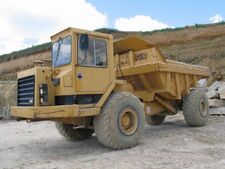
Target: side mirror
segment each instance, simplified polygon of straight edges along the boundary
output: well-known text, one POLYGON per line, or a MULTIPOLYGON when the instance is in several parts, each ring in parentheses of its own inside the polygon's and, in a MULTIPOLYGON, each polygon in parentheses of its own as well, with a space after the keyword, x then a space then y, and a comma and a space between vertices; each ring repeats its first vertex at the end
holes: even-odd
POLYGON ((87 50, 89 47, 89 39, 88 34, 81 34, 79 40, 79 46, 81 50, 87 50))

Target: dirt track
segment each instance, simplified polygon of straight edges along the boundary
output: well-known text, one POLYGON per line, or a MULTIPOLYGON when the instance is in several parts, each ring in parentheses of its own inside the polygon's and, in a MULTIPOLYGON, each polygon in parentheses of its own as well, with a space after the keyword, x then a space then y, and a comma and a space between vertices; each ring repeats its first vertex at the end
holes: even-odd
POLYGON ((187 126, 180 114, 173 117, 167 118, 166 122, 160 126, 146 126, 144 138, 139 145, 133 148, 119 151, 111 150, 100 145, 95 136, 88 140, 75 143, 64 140, 57 132, 55 128, 54 123, 50 122, 31 123, 21 122, 6 122, 0 121, 0 131, 1 135, 0 144, 0 168, 86 168, 141 168, 156 169, 194 168, 198 169, 205 168, 225 168, 225 116, 211 116, 207 127, 197 128, 192 128, 187 126))

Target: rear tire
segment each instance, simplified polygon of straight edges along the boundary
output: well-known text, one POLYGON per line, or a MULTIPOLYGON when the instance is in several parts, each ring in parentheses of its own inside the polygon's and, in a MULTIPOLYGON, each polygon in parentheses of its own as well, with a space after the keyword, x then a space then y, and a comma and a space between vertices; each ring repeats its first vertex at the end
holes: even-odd
POLYGON ((122 149, 131 147, 137 144, 141 137, 144 129, 144 115, 143 106, 139 99, 134 95, 130 93, 126 92, 118 92, 116 93, 112 93, 106 102, 102 109, 100 114, 94 118, 94 127, 96 135, 100 143, 101 143, 107 147, 115 149, 122 149))
POLYGON ((166 117, 166 115, 155 115, 147 116, 146 114, 145 118, 145 122, 150 125, 159 125, 163 123, 166 117))
POLYGON ((87 139, 92 136, 92 135, 94 132, 95 131, 91 129, 81 128, 74 128, 74 125, 66 124, 64 124, 60 122, 56 122, 56 127, 59 133, 68 140, 71 141, 79 141, 87 139))
POLYGON ((185 120, 189 126, 200 127, 206 125, 209 115, 209 108, 208 99, 206 95, 205 90, 201 89, 193 89, 195 90, 191 90, 190 94, 185 97, 183 101, 183 113, 185 120))

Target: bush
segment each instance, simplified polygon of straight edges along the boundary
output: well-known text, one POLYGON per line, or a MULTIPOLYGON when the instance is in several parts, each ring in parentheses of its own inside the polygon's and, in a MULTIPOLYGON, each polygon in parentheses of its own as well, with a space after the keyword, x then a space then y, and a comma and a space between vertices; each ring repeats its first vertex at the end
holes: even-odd
POLYGON ((116 29, 108 28, 99 28, 101 29, 96 29, 95 32, 106 33, 110 34, 120 32, 116 29))

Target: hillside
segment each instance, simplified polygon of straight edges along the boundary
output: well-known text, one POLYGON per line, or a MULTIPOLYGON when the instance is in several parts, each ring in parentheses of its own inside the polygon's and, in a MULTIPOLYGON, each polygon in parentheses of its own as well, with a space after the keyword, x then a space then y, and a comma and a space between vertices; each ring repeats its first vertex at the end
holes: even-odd
MULTIPOLYGON (((160 48, 162 52, 167 58, 184 62, 194 64, 209 66, 212 72, 212 74, 209 81, 211 82, 214 80, 225 80, 225 67, 223 63, 225 63, 225 22, 217 24, 188 26, 181 28, 158 30, 151 32, 123 32, 112 29, 104 29, 106 28, 95 30, 100 32, 111 33, 114 37, 114 39, 123 38, 129 36, 139 36, 155 44, 160 48)), ((13 74, 21 70, 33 67, 33 61, 39 59, 49 59, 51 55, 51 47, 50 43, 46 43, 35 47, 30 48, 20 51, 5 55, 0 56, 0 79, 4 79, 7 74, 13 74)), ((12 76, 13 78, 16 76, 12 76)))

